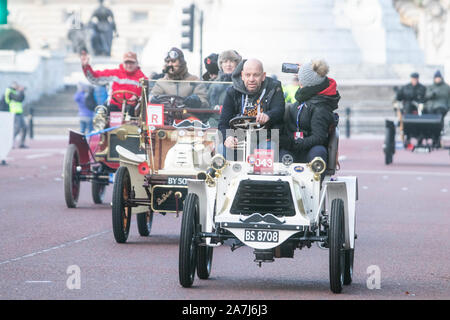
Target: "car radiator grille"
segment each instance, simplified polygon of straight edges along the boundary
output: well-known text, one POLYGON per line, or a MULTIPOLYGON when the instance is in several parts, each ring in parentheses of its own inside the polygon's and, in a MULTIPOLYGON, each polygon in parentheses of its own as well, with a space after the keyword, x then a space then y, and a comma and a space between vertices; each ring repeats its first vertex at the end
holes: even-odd
POLYGON ((266 214, 270 213, 277 216, 295 216, 295 209, 290 189, 289 183, 285 181, 266 181, 242 180, 239 185, 238 189, 231 207, 230 213, 247 215, 255 213, 266 214))

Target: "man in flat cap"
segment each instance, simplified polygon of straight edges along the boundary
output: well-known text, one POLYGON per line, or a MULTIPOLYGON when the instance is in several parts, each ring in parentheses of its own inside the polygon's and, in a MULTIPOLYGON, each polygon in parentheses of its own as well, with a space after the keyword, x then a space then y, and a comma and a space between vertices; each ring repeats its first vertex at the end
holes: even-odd
POLYGON ((419 82, 419 75, 416 71, 410 75, 410 83, 401 87, 397 92, 396 96, 396 100, 403 102, 402 114, 417 114, 418 110, 417 105, 425 102, 426 87, 419 82))

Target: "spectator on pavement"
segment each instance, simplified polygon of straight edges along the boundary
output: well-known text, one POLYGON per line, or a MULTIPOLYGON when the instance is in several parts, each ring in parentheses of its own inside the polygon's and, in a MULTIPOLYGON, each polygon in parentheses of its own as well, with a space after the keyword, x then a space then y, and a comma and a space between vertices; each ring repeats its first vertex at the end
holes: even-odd
POLYGON ((296 75, 292 78, 292 82, 289 84, 285 86, 283 86, 283 91, 285 95, 285 102, 288 103, 292 104, 296 102, 295 95, 300 86, 299 87, 299 83, 298 76, 296 75))
POLYGON ((88 86, 81 83, 77 84, 77 91, 74 96, 74 99, 78 106, 78 114, 80 121, 80 132, 83 134, 87 134, 93 131, 93 120, 94 112, 87 107, 86 102, 86 97, 89 90, 88 86))
POLYGON ((94 90, 94 94, 95 100, 97 105, 104 105, 107 103, 108 97, 108 93, 106 87, 107 86, 95 86, 94 90))
POLYGON ((18 82, 13 82, 5 91, 5 102, 8 107, 9 111, 14 114, 14 137, 13 146, 14 148, 16 138, 19 133, 21 133, 21 138, 19 148, 29 148, 25 145, 25 141, 27 132, 27 127, 23 113, 24 113, 23 103, 25 96, 25 88, 17 83, 18 82))

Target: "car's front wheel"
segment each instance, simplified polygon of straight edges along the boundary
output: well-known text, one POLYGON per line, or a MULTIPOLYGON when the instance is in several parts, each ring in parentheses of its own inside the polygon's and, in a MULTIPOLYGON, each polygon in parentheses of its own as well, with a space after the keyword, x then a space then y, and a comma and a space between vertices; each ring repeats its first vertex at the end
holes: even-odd
POLYGON ((344 218, 344 204, 342 199, 334 199, 331 204, 330 225, 328 233, 329 251, 329 266, 330 288, 333 293, 341 293, 344 282, 345 258, 345 252, 344 245, 345 241, 344 218))
POLYGON ((194 281, 197 259, 197 246, 195 238, 196 227, 199 215, 199 200, 197 194, 189 193, 186 197, 184 202, 181 226, 179 253, 179 282, 184 287, 191 287, 194 281))
POLYGON ((117 171, 115 176, 115 180, 113 189, 112 204, 112 218, 113 232, 116 242, 121 243, 125 243, 128 237, 130 228, 131 220, 131 214, 132 208, 127 204, 127 200, 130 198, 131 188, 131 181, 128 169, 121 166, 117 171))

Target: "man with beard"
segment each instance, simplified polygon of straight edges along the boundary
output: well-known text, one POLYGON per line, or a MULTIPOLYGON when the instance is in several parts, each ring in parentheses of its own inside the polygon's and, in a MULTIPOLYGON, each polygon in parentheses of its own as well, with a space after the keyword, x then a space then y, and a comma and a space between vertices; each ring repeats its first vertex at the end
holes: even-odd
POLYGON ((152 102, 158 102, 158 95, 175 95, 184 98, 184 104, 189 108, 205 108, 209 107, 206 88, 199 78, 189 73, 187 67, 183 52, 179 49, 174 47, 168 53, 165 59, 165 66, 163 71, 165 75, 162 79, 158 80, 150 93, 152 97, 152 102))

